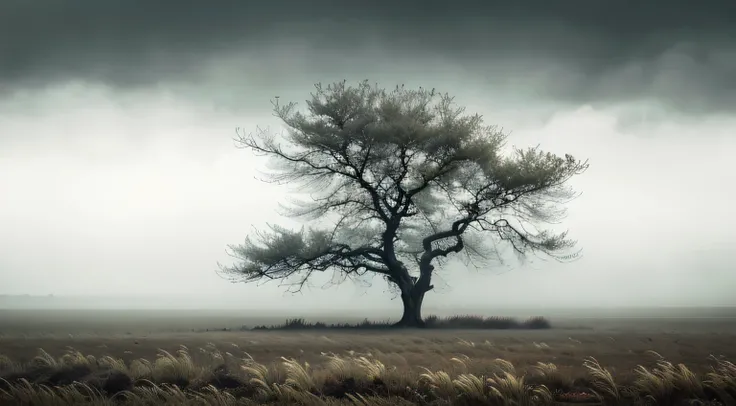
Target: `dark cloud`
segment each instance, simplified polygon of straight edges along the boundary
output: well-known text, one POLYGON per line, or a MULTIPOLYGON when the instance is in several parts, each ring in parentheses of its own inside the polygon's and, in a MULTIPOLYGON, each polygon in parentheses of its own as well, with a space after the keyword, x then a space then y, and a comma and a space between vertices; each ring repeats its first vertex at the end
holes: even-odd
MULTIPOLYGON (((251 60, 243 76, 262 75, 271 82, 279 79, 267 76, 275 63, 292 64, 295 58, 310 69, 294 69, 293 74, 307 76, 341 62, 344 70, 352 66, 343 61, 351 57, 357 70, 364 60, 379 56, 386 58, 434 60, 459 66, 491 84, 502 84, 513 75, 515 86, 526 85, 541 97, 578 102, 613 101, 645 97, 656 98, 679 110, 695 112, 736 110, 736 26, 736 1, 717 1, 541 0, 519 1, 435 1, 431 0, 351 2, 322 0, 253 2, 238 0, 203 1, 191 0, 79 0, 51 1, 3 0, 0 4, 0 90, 6 91, 75 79, 98 81, 117 87, 146 87, 165 82, 190 82, 220 58, 251 60), (300 55, 279 55, 279 51, 292 52, 295 46, 308 49, 300 55), (252 61, 263 58, 261 65, 252 61)), ((281 66, 281 72, 288 72, 289 66, 281 66)), ((233 82, 247 79, 235 76, 233 82)))

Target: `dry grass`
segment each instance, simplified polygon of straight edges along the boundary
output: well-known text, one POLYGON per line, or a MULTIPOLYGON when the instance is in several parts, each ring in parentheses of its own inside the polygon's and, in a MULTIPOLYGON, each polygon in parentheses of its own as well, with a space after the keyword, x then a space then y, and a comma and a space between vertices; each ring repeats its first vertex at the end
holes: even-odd
MULTIPOLYGON (((533 317, 523 321, 508 317, 488 317, 477 315, 458 315, 441 318, 435 315, 425 317, 426 328, 431 329, 546 329, 551 328, 550 322, 545 317, 533 317)), ((291 318, 281 324, 268 326, 264 325, 256 326, 252 330, 302 330, 329 329, 333 330, 340 329, 354 330, 358 329, 367 330, 391 329, 394 323, 389 321, 377 322, 366 319, 357 323, 339 323, 309 322, 303 318, 291 318)))
POLYGON ((637 366, 633 372, 634 379, 628 382, 617 380, 613 373, 594 358, 584 359, 583 366, 588 372, 588 387, 573 389, 573 379, 564 375, 553 362, 539 362, 525 373, 518 371, 512 362, 498 358, 484 362, 462 353, 445 359, 445 367, 439 370, 420 366, 418 371, 387 363, 391 359, 401 361, 401 355, 370 352, 323 353, 319 365, 284 357, 270 365, 258 362, 247 352, 232 344, 232 351, 223 351, 211 343, 198 350, 199 360, 195 361, 189 349, 182 345, 175 355, 162 349, 155 360, 136 359, 129 362, 110 356, 97 357, 69 348, 61 356, 55 357, 42 349, 27 363, 18 363, 3 355, 3 377, 0 381, 0 405, 240 405, 263 404, 350 405, 412 404, 429 405, 551 405, 557 402, 600 404, 657 404, 664 405, 705 403, 731 405, 736 398, 736 366, 727 360, 712 357, 710 371, 701 375, 682 365, 669 362, 657 353, 649 352, 657 359, 653 367, 637 366))
POLYGON ((350 329, 296 328, 265 331, 174 332, 114 334, 103 331, 87 335, 71 331, 28 334, 5 329, 0 341, 0 395, 0 405, 159 405, 237 405, 274 404, 359 405, 452 405, 603 404, 717 405, 736 404, 736 366, 727 360, 736 358, 733 331, 706 334, 708 326, 701 324, 693 329, 674 324, 626 330, 597 326, 593 329, 460 329, 442 328, 418 330, 364 329, 358 333, 350 329))

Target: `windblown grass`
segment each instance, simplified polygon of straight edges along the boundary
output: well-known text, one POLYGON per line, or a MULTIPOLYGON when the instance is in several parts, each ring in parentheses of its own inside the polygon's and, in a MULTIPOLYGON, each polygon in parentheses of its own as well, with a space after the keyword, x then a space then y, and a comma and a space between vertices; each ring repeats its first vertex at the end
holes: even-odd
POLYGON ((574 389, 572 379, 563 375, 554 363, 537 363, 528 373, 519 373, 513 363, 500 358, 488 363, 460 354, 446 359, 446 368, 433 369, 417 366, 413 369, 398 368, 388 363, 391 359, 401 363, 400 355, 368 352, 323 353, 324 362, 315 365, 292 358, 282 358, 272 365, 259 362, 234 344, 232 351, 222 351, 212 344, 193 352, 183 346, 174 354, 161 349, 155 360, 138 359, 127 362, 110 356, 94 357, 69 348, 58 358, 39 348, 36 358, 24 363, 15 362, 9 357, 0 355, 0 405, 30 406, 103 405, 245 405, 268 404, 347 405, 552 405, 558 402, 585 404, 736 405, 736 365, 721 358, 711 357, 712 366, 709 372, 698 375, 683 364, 674 365, 655 352, 650 352, 655 358, 654 366, 637 366, 633 381, 624 382, 594 358, 586 358, 582 362, 589 374, 588 387, 574 389))

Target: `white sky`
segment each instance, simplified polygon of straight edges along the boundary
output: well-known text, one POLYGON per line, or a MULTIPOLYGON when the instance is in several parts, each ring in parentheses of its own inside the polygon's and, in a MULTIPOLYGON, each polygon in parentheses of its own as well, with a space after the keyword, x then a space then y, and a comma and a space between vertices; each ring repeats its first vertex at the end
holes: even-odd
MULTIPOLYGON (((217 109, 205 102, 185 101, 154 91, 121 97, 105 88, 71 84, 4 101, 0 133, 15 136, 0 151, 0 272, 3 294, 103 295, 122 296, 148 295, 186 297, 187 304, 211 302, 271 306, 394 306, 379 279, 372 290, 348 285, 327 291, 317 288, 297 296, 285 295, 278 285, 232 285, 215 274, 216 261, 228 262, 224 246, 241 242, 254 226, 280 221, 273 208, 289 190, 254 180, 265 161, 233 146, 234 127, 276 124, 266 113, 252 116, 217 109)), ((564 225, 584 250, 583 258, 571 264, 538 261, 479 272, 458 266, 440 271, 439 294, 429 294, 428 306, 439 303, 474 306, 515 305, 734 305, 731 287, 736 285, 728 242, 733 240, 736 223, 732 214, 734 174, 730 160, 736 150, 734 117, 678 119, 621 127, 617 109, 596 109, 583 105, 558 110, 546 120, 527 120, 519 111, 494 111, 486 115, 513 132, 510 142, 519 146, 540 145, 547 150, 590 158, 591 168, 573 184, 584 194, 570 205, 570 214, 564 225)), ((456 101, 484 114, 483 106, 494 102, 477 97, 463 97, 460 89, 456 101)))

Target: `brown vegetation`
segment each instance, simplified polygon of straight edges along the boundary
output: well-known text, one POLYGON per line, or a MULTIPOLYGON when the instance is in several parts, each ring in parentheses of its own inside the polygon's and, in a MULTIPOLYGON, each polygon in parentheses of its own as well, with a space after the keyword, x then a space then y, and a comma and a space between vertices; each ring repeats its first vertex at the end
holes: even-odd
POLYGON ((234 405, 295 403, 326 405, 455 405, 600 404, 734 404, 736 400, 736 367, 727 359, 733 359, 732 334, 624 332, 562 329, 480 330, 423 329, 419 330, 364 329, 358 333, 352 329, 320 330, 302 320, 307 329, 284 331, 251 331, 82 337, 0 338, 0 368, 0 405, 160 405, 234 405))
POLYGON ((406 359, 397 354, 348 352, 344 354, 323 353, 324 362, 316 366, 291 358, 280 357, 280 363, 268 365, 257 362, 249 353, 233 345, 231 351, 223 351, 211 344, 198 350, 208 358, 208 362, 195 362, 188 348, 183 346, 174 354, 161 349, 155 360, 137 359, 129 363, 110 356, 94 357, 69 348, 63 356, 56 358, 43 350, 29 363, 19 364, 6 357, 0 358, 0 370, 4 373, 0 385, 0 400, 3 405, 60 405, 95 404, 153 405, 162 404, 241 405, 270 403, 333 404, 407 404, 448 405, 453 404, 482 405, 580 403, 601 403, 630 404, 651 402, 655 404, 692 404, 697 400, 733 404, 736 399, 736 366, 727 360, 714 358, 710 372, 698 375, 683 364, 675 365, 653 352, 657 362, 655 367, 637 366, 633 381, 626 383, 618 381, 611 372, 594 358, 587 358, 583 364, 589 375, 587 380, 574 380, 560 372, 556 364, 539 362, 526 374, 519 373, 512 362, 498 358, 481 363, 463 354, 444 359, 448 365, 440 371, 422 367, 423 373, 417 374, 406 369, 406 359), (386 359, 400 359, 399 365, 390 365, 386 359))
MULTIPOLYGON (((475 315, 459 315, 441 318, 431 314, 424 321, 424 328, 433 329, 544 329, 552 327, 550 323, 545 317, 533 317, 521 322, 513 318, 507 317, 486 317, 475 315)), ((313 329, 385 329, 401 327, 389 321, 381 322, 374 322, 366 319, 358 323, 339 323, 309 322, 303 318, 294 318, 286 320, 283 324, 268 326, 262 325, 254 327, 253 330, 290 330, 313 329)), ((240 330, 247 330, 246 327, 240 330)))

